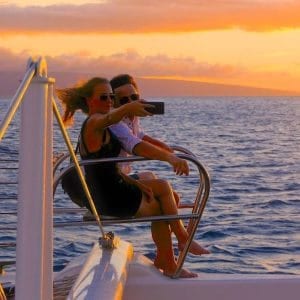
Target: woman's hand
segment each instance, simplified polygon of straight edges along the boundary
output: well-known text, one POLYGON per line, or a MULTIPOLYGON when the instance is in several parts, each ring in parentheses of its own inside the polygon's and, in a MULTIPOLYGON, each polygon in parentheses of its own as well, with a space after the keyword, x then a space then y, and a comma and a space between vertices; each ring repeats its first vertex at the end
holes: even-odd
POLYGON ((173 167, 173 169, 177 176, 178 175, 184 175, 182 174, 188 175, 189 173, 189 168, 188 164, 186 160, 180 158, 173 154, 170 154, 169 157, 169 162, 173 167))

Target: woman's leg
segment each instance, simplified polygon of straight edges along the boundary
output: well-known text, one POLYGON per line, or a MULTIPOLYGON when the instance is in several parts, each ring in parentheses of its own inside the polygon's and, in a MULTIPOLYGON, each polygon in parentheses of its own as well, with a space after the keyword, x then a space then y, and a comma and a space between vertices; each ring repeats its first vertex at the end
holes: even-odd
MULTIPOLYGON (((149 171, 143 171, 145 172, 141 172, 136 175, 138 175, 138 179, 142 181, 145 180, 147 180, 158 179, 156 175, 153 172, 149 171)), ((178 193, 177 192, 173 190, 173 194, 177 207, 178 207, 180 201, 180 197, 178 193)))
MULTIPOLYGON (((176 272, 177 264, 175 259, 172 245, 171 234, 168 223, 163 221, 161 222, 152 222, 151 228, 152 236, 154 241, 157 246, 157 252, 156 257, 154 261, 154 264, 158 269, 162 269, 164 275, 171 277, 176 272)), ((183 268, 179 276, 182 278, 190 278, 197 277, 197 274, 189 271, 183 268)))
MULTIPOLYGON (((138 175, 138 179, 141 180, 145 180, 158 179, 156 175, 153 172, 149 171, 143 171, 145 172, 140 172, 136 175, 138 175)), ((178 207, 180 201, 180 197, 178 193, 177 192, 173 190, 173 194, 177 207, 178 207)))
MULTIPOLYGON (((177 206, 173 194, 172 189, 170 185, 167 181, 158 179, 159 180, 146 180, 140 181, 149 186, 152 190, 154 195, 159 201, 160 207, 163 214, 169 215, 173 215, 178 214, 177 206)), ((180 220, 169 221, 171 229, 177 237, 179 250, 183 250, 186 243, 189 235, 183 224, 180 220)), ((190 244, 189 252, 196 255, 207 254, 211 252, 202 247, 194 241, 190 244)))
MULTIPOLYGON (((168 276, 172 276, 176 271, 177 265, 174 255, 172 244, 171 233, 168 222, 163 221, 159 221, 157 222, 152 222, 151 226, 152 238, 156 245, 157 249, 156 257, 154 261, 154 265, 159 269, 162 269, 164 275, 168 276)), ((161 213, 160 208, 158 202, 154 199, 150 203, 143 198, 140 207, 136 215, 138 217, 143 216, 160 215, 161 213)), ((197 277, 197 274, 184 269, 183 268, 179 276, 179 277, 184 278, 190 278, 197 277)))

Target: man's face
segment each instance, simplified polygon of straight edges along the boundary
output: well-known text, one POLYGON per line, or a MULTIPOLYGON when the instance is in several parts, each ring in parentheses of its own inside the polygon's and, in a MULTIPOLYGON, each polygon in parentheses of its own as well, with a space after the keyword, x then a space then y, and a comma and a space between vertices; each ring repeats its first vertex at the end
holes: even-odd
POLYGON ((138 92, 135 87, 131 84, 126 84, 124 85, 119 87, 115 89, 115 97, 116 97, 114 105, 116 108, 127 103, 137 100, 139 100, 139 97, 138 92))

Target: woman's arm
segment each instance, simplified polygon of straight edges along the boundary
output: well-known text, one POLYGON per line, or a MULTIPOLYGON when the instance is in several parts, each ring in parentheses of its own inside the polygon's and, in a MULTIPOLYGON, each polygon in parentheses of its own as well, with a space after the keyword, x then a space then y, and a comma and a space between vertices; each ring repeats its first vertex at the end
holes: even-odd
POLYGON ((105 115, 101 114, 94 114, 90 119, 94 118, 95 122, 95 127, 99 128, 100 129, 105 128, 113 124, 120 122, 125 116, 132 115, 143 117, 146 116, 151 116, 152 114, 148 112, 145 108, 151 106, 151 105, 144 103, 146 102, 138 101, 134 101, 121 106, 115 109, 113 109, 105 115))
POLYGON ((140 101, 135 101, 130 103, 129 103, 118 108, 112 110, 106 114, 96 113, 92 114, 89 118, 84 129, 83 134, 83 138, 89 152, 95 152, 101 147, 103 135, 105 128, 122 120, 126 115, 130 114, 134 114, 140 116, 152 115, 147 111, 145 109, 148 105, 140 101))

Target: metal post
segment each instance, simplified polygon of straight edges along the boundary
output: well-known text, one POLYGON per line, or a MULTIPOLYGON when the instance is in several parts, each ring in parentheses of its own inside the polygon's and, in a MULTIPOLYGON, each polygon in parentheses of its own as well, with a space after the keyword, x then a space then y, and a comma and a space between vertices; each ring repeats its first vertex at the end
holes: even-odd
MULTIPOLYGON (((51 300, 53 297, 53 268, 52 264, 53 258, 52 233, 53 229, 52 194, 52 136, 51 132, 52 122, 52 108, 51 101, 48 94, 48 85, 50 81, 47 77, 47 68, 45 60, 41 58, 36 62, 36 73, 22 103, 19 170, 18 199, 17 246, 16 252, 17 256, 16 265, 16 299, 47 299, 51 300)), ((32 64, 31 58, 28 65, 32 64)))

